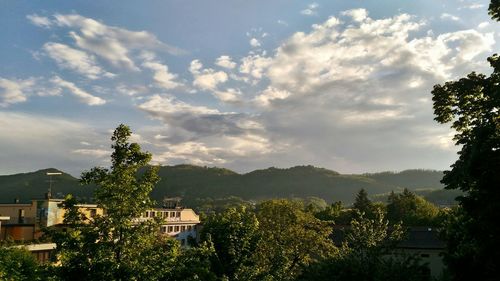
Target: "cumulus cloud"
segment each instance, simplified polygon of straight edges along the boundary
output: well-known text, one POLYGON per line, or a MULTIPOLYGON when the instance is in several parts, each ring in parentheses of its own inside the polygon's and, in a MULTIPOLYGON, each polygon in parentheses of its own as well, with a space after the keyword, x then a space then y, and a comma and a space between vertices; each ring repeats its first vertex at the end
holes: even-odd
POLYGON ((99 105, 103 105, 107 102, 103 99, 99 97, 93 95, 83 90, 75 85, 74 83, 64 80, 58 76, 54 76, 51 80, 53 84, 61 89, 65 89, 69 91, 71 93, 81 102, 91 106, 99 105))
POLYGON ((260 47, 261 45, 261 44, 257 38, 251 38, 249 42, 252 47, 257 48, 255 47, 260 47))
POLYGON ((280 90, 273 87, 268 87, 253 99, 260 106, 269 106, 272 101, 277 100, 286 99, 289 95, 290 97, 290 92, 289 92, 285 90, 280 90))
POLYGON ((242 102, 242 93, 239 89, 231 88, 225 89, 227 90, 214 91, 214 96, 219 100, 222 102, 232 104, 238 104, 242 102))
POLYGON ((224 55, 217 58, 215 64, 221 67, 229 69, 232 69, 236 67, 236 63, 232 61, 232 59, 230 56, 224 55))
POLYGON ((198 60, 193 60, 190 65, 189 71, 193 74, 193 84, 194 86, 203 90, 215 90, 219 84, 226 82, 228 79, 228 75, 223 71, 217 71, 213 69, 209 68, 203 69, 202 63, 198 60))
POLYGON ((85 52, 70 47, 64 44, 51 42, 44 44, 43 49, 51 58, 55 60, 58 65, 62 68, 72 70, 84 75, 85 76, 90 79, 97 79, 103 76, 106 77, 114 77, 114 74, 105 71, 100 68, 97 64, 94 57, 89 55, 85 52))

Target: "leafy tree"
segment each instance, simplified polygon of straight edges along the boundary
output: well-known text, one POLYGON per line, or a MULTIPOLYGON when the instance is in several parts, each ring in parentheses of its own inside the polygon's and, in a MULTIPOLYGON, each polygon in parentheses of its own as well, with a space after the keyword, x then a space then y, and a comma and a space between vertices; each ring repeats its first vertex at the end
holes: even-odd
POLYGON ((427 201, 423 198, 405 189, 402 193, 398 194, 392 193, 389 195, 387 209, 387 217, 392 223, 403 222, 404 225, 413 226, 425 226, 436 225, 438 214, 439 216, 439 208, 427 201))
POLYGON ((204 224, 203 230, 201 234, 201 241, 212 242, 215 252, 211 259, 211 267, 216 274, 220 277, 225 277, 231 280, 242 280, 242 272, 247 271, 247 268, 252 266, 252 255, 255 251, 259 240, 259 224, 255 214, 243 206, 239 208, 231 208, 219 214, 215 214, 209 217, 204 224))
POLYGON ((347 231, 346 240, 340 250, 340 254, 322 260, 311 265, 299 276, 298 280, 311 281, 335 280, 344 281, 356 280, 363 281, 397 281, 401 280, 416 281, 428 280, 425 266, 421 264, 420 260, 414 256, 401 256, 393 257, 388 254, 394 254, 394 246, 401 240, 403 233, 400 225, 389 226, 389 222, 385 218, 382 209, 375 209, 373 219, 367 218, 362 212, 357 214, 351 223, 351 228, 347 231))
POLYGON ((488 11, 489 15, 493 18, 492 19, 499 21, 500 19, 500 1, 498 0, 491 0, 488 11))
POLYGON ((95 200, 99 207, 103 208, 106 214, 89 219, 83 217, 76 207, 77 201, 69 196, 64 203, 64 207, 68 210, 65 216, 65 221, 70 227, 67 232, 61 232, 53 235, 54 239, 57 244, 58 256, 62 265, 56 269, 63 280, 157 280, 167 273, 164 272, 172 267, 179 250, 178 242, 158 236, 158 225, 156 221, 139 222, 135 219, 148 208, 152 206, 149 194, 159 179, 156 174, 157 168, 147 166, 151 158, 151 154, 141 151, 139 144, 127 142, 132 132, 127 126, 121 125, 113 132, 112 143, 111 168, 97 167, 82 174, 81 182, 85 184, 94 184, 98 187, 95 191, 95 200))
POLYGON ((329 221, 334 223, 338 225, 348 225, 353 218, 353 214, 352 210, 345 209, 341 201, 337 201, 328 206, 323 210, 315 213, 315 217, 323 221, 329 221))
POLYGON ((0 280, 17 281, 32 281, 41 280, 41 269, 38 265, 36 260, 30 252, 24 249, 12 247, 6 247, 2 246, 0 249, 0 280))
MULTIPOLYGON (((488 76, 472 72, 467 77, 454 81, 447 82, 443 85, 434 85, 433 93, 435 120, 441 123, 451 123, 451 127, 456 130, 454 139, 461 148, 459 152, 459 158, 452 166, 451 171, 446 171, 443 181, 447 189, 460 189, 466 194, 458 199, 463 210, 457 226, 450 229, 460 230, 460 236, 470 238, 465 241, 461 239, 453 241, 459 236, 448 230, 449 253, 447 257, 448 265, 454 275, 454 280, 467 280, 467 276, 474 274, 474 279, 481 280, 497 280, 500 275, 499 265, 500 261, 500 227, 499 223, 500 219, 500 173, 500 118, 499 114, 500 102, 500 58, 497 54, 487 58, 494 71, 488 76)), ((498 10, 498 1, 492 1, 493 11, 490 5, 490 12, 498 10)), ((494 18, 498 19, 498 13, 494 13, 494 18)))
POLYGON ((294 280, 304 267, 317 260, 336 253, 336 249, 333 244, 330 238, 331 228, 329 223, 318 220, 310 213, 304 211, 304 206, 297 201, 283 200, 271 200, 260 203, 257 209, 257 215, 261 237, 254 255, 255 269, 249 274, 252 280, 294 280))

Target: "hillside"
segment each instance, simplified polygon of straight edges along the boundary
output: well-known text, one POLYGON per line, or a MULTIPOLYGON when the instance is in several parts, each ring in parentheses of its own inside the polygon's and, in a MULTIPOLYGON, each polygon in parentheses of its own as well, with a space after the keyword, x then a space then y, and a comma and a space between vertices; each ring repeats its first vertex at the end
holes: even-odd
MULTIPOLYGON (((184 198, 185 204, 194 203, 196 198, 220 198, 235 196, 248 200, 256 200, 280 197, 308 197, 313 196, 321 198, 329 202, 340 200, 347 203, 352 202, 355 194, 359 189, 364 188, 370 194, 383 194, 392 190, 397 191, 407 188, 412 190, 426 188, 443 189, 439 182, 442 172, 426 170, 409 170, 398 173, 388 172, 372 174, 352 175, 343 175, 331 170, 309 166, 300 166, 284 169, 272 168, 257 170, 244 174, 239 174, 227 169, 213 167, 202 167, 190 165, 179 165, 175 166, 164 166, 160 168, 159 174, 162 179, 153 191, 151 196, 159 202, 164 197, 180 196, 184 198)), ((0 176, 0 202, 11 202, 17 197, 22 201, 43 197, 48 187, 48 178, 45 173, 56 169, 46 169, 35 172, 4 176, 0 176)), ((79 186, 77 179, 68 174, 64 174, 53 178, 57 181, 53 185, 53 195, 61 198, 64 194, 71 193, 77 196, 89 199, 92 193, 92 188, 79 186)))

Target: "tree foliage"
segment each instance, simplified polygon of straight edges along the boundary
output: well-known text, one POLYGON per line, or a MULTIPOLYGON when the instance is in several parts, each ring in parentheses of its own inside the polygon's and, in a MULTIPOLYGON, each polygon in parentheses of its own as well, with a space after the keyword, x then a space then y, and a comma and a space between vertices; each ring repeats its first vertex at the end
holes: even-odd
POLYGON ((41 274, 42 270, 38 265, 36 260, 30 252, 22 248, 8 247, 0 246, 0 280, 17 281, 33 281, 42 280, 41 274))
MULTIPOLYGON (((499 266, 500 262, 500 241, 496 238, 500 237, 500 204, 500 173, 500 119, 499 115, 500 101, 500 58, 497 54, 487 58, 494 71, 488 76, 473 72, 466 77, 455 81, 447 82, 443 85, 436 85, 432 91, 434 104, 435 120, 441 123, 451 123, 451 127, 456 130, 454 139, 461 148, 459 152, 459 158, 445 174, 443 181, 447 189, 458 189, 464 191, 465 195, 459 198, 460 204, 463 209, 460 220, 446 232, 449 243, 449 253, 447 260, 456 280, 466 280, 461 278, 468 275, 463 272, 474 272, 479 280, 496 280, 500 274, 499 266), (465 241, 461 239, 457 241, 458 235, 453 234, 453 230, 460 231, 460 236, 472 238, 465 241)), ((498 11, 498 1, 492 1, 493 9, 492 11, 498 11)), ((493 16, 498 20, 498 12, 493 16)))
POLYGON ((96 167, 82 174, 81 182, 85 184, 94 184, 98 187, 95 191, 95 202, 105 211, 105 215, 92 218, 86 218, 78 211, 77 202, 74 198, 68 196, 63 204, 67 211, 65 215, 65 222, 69 227, 66 232, 52 232, 54 240, 57 244, 58 256, 61 266, 57 267, 57 271, 62 280, 159 280, 172 265, 179 254, 179 248, 176 241, 158 236, 158 223, 154 221, 139 222, 135 219, 148 208, 152 206, 149 194, 159 179, 156 174, 157 168, 147 166, 151 158, 151 154, 141 151, 139 144, 127 142, 132 133, 127 126, 121 125, 113 132, 112 143, 111 168, 96 167))
POLYGON ((437 224, 437 219, 440 212, 439 208, 427 201, 423 198, 406 189, 400 194, 392 193, 389 195, 387 207, 387 218, 393 223, 401 222, 407 226, 433 226, 437 224))
POLYGON ((221 213, 210 216, 204 224, 203 230, 201 234, 201 240, 213 243, 215 252, 211 259, 211 269, 220 277, 225 277, 231 280, 244 280, 242 275, 249 267, 253 266, 252 256, 256 249, 259 238, 259 223, 254 213, 243 206, 237 209, 235 208, 230 208, 221 213))
POLYGON ((253 280, 294 280, 304 267, 317 260, 336 253, 336 249, 330 237, 331 229, 329 223, 321 221, 315 218, 312 213, 305 212, 304 207, 300 202, 287 200, 270 200, 261 203, 257 208, 257 217, 259 221, 261 238, 254 256, 256 265, 256 269, 254 272, 253 280))
POLYGON ((403 233, 401 225, 390 226, 381 209, 375 209, 373 219, 365 217, 363 213, 358 213, 352 221, 351 226, 346 235, 346 240, 340 250, 339 254, 322 260, 309 266, 299 277, 298 280, 311 281, 335 280, 344 281, 356 280, 363 281, 397 281, 401 280, 416 281, 421 281, 428 280, 425 267, 417 257, 413 256, 401 256, 395 257, 388 255, 394 252, 394 246, 401 240, 403 233))

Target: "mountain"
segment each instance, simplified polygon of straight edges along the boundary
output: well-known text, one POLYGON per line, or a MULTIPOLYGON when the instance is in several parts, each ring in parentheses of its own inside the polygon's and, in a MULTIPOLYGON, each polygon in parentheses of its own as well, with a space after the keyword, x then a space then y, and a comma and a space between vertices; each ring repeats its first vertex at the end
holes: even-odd
MULTIPOLYGON (((159 171, 161 180, 153 191, 151 195, 158 203, 164 197, 182 196, 186 205, 194 203, 196 198, 221 198, 235 196, 248 200, 256 200, 283 197, 318 197, 330 202, 339 200, 348 203, 353 202, 355 193, 363 187, 369 194, 381 194, 393 191, 401 191, 404 187, 413 190, 421 188, 443 189, 439 181, 442 176, 442 172, 430 170, 409 170, 397 173, 393 172, 353 175, 345 175, 327 169, 310 166, 299 166, 283 169, 273 167, 244 174, 240 174, 227 169, 212 167, 204 167, 189 165, 178 165, 174 166, 162 166, 159 171)), ((49 186, 47 172, 59 171, 55 169, 46 169, 35 172, 4 176, 0 176, 0 202, 13 202, 14 198, 18 198, 22 201, 28 201, 32 198, 40 198, 46 193, 49 186)), ((77 179, 64 172, 62 176, 53 176, 54 181, 51 193, 56 197, 62 197, 68 193, 89 200, 92 194, 93 188, 80 186, 77 179)))
POLYGON ((82 187, 76 178, 55 168, 49 168, 33 172, 10 175, 6 175, 0 176, 0 202, 5 203, 10 203, 17 199, 21 202, 28 202, 32 199, 43 198, 49 189, 49 177, 46 173, 62 172, 62 175, 52 176, 52 193, 53 197, 60 198, 69 193, 84 199, 90 199, 93 193, 93 187, 82 187))

